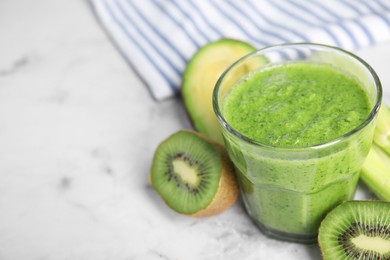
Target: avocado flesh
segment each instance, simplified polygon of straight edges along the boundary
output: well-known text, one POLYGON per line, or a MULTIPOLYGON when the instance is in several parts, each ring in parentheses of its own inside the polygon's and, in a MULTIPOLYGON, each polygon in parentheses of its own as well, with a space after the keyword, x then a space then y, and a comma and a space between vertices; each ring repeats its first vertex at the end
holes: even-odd
POLYGON ((211 138, 217 142, 223 145, 223 140, 219 124, 214 112, 212 104, 212 97, 214 88, 217 81, 221 74, 234 62, 248 53, 255 51, 253 46, 245 42, 233 39, 225 38, 206 44, 195 53, 189 62, 184 72, 182 84, 182 96, 185 107, 195 129, 211 138))

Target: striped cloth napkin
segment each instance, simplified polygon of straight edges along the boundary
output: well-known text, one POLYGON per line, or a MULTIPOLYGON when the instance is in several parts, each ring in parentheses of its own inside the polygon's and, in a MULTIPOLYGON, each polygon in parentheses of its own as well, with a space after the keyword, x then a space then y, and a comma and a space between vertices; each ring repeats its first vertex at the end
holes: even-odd
POLYGON ((281 1, 265 0, 91 0, 97 16, 106 30, 125 58, 143 79, 150 90, 152 95, 155 99, 160 100, 173 96, 179 92, 182 73, 188 61, 197 49, 206 43, 224 37, 234 38, 246 41, 259 48, 269 45, 290 42, 315 42, 336 46, 352 51, 390 39, 390 0, 287 0, 281 1))

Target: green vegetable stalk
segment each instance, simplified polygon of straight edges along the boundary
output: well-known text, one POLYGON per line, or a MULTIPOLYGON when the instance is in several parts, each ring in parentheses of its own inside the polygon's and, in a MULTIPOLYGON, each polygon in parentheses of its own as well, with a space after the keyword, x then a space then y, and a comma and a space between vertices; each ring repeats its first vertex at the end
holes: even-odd
POLYGON ((390 109, 383 103, 377 118, 373 144, 363 166, 361 173, 361 178, 363 181, 378 198, 383 200, 390 201, 390 109))
POLYGON ((360 177, 363 181, 378 198, 384 200, 390 201, 390 158, 379 146, 374 143, 372 146, 363 166, 360 177))
POLYGON ((381 105, 377 119, 375 131, 374 136, 374 143, 380 147, 382 149, 390 156, 390 109, 384 104, 381 105))

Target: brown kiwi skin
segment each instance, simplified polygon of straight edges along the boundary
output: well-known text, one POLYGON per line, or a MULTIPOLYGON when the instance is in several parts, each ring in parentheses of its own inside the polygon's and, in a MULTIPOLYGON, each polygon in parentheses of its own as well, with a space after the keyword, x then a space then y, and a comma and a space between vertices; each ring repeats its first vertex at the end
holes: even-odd
MULTIPOLYGON (((234 168, 230 160, 224 147, 215 141, 203 134, 193 130, 187 129, 183 131, 187 131, 190 132, 211 143, 219 152, 221 156, 221 161, 222 165, 221 170, 221 176, 218 187, 214 197, 210 203, 207 207, 193 214, 188 215, 182 214, 183 215, 189 217, 201 218, 213 216, 221 213, 225 211, 231 207, 236 201, 239 194, 239 190, 237 181, 234 172, 234 168)), ((151 184, 151 178, 149 174, 148 179, 149 184, 151 184)))
POLYGON ((221 176, 216 194, 210 204, 204 209, 194 214, 190 215, 192 217, 199 217, 197 218, 207 217, 219 214, 223 212, 232 206, 236 201, 239 194, 239 190, 237 181, 234 173, 234 169, 233 165, 228 156, 226 149, 220 144, 203 134, 192 130, 187 130, 193 133, 213 144, 215 148, 219 150, 221 157, 222 166, 221 171, 221 176))

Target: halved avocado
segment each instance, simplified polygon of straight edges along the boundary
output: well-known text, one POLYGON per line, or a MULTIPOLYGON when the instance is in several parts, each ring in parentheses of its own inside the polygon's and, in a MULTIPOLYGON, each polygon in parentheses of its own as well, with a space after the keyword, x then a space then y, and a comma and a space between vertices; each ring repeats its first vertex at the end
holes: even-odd
POLYGON ((248 53, 255 51, 254 47, 248 43, 235 39, 223 38, 216 41, 208 43, 198 50, 192 57, 187 65, 183 75, 181 91, 184 105, 195 129, 221 144, 223 144, 223 140, 219 124, 213 110, 212 101, 213 90, 218 79, 223 72, 234 62, 248 53))

